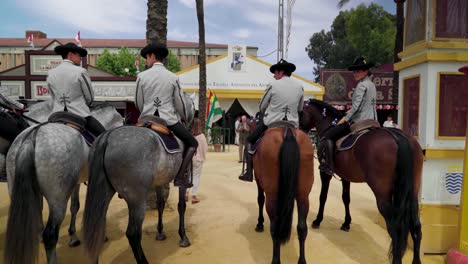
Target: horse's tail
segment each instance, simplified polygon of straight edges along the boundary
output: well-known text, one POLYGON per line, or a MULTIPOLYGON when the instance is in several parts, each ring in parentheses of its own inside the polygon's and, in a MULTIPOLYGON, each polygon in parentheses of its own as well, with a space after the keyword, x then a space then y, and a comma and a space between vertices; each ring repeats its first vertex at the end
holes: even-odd
POLYGON ((106 215, 110 201, 115 191, 112 186, 107 177, 104 162, 107 145, 108 137, 111 132, 106 132, 106 133, 97 138, 91 150, 88 162, 89 164, 89 173, 88 188, 86 198, 84 215, 83 219, 84 247, 89 256, 93 260, 97 260, 105 239, 106 215))
POLYGON ((299 169, 299 162, 300 158, 299 151, 299 146, 293 133, 290 128, 287 128, 286 135, 280 149, 279 158, 280 166, 280 170, 278 186, 278 194, 275 213, 274 225, 272 228, 272 235, 273 239, 278 239, 280 243, 286 243, 290 238, 295 198, 297 187, 297 176, 299 169))
POLYGON ((407 248, 407 242, 411 224, 412 224, 413 220, 418 214, 418 203, 417 198, 414 193, 414 157, 413 150, 407 137, 404 135, 396 131, 391 131, 395 138, 398 146, 396 167, 395 172, 395 176, 393 182, 390 218, 388 229, 392 240, 390 251, 391 257, 398 259, 402 258, 407 248))
POLYGON ((15 158, 15 174, 14 179, 7 225, 4 260, 4 263, 37 263, 38 251, 39 237, 41 233, 41 227, 42 215, 40 203, 42 199, 35 166, 35 140, 38 129, 42 124, 32 129, 26 134, 21 142, 15 158))

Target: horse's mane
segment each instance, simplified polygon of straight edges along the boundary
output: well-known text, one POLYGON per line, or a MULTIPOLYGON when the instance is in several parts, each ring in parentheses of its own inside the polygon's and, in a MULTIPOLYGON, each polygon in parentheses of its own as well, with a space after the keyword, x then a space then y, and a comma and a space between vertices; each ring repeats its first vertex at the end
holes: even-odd
POLYGON ((339 118, 343 117, 343 116, 342 112, 341 112, 334 107, 327 103, 323 101, 315 99, 309 99, 308 103, 311 104, 315 104, 320 106, 324 108, 334 116, 339 118))

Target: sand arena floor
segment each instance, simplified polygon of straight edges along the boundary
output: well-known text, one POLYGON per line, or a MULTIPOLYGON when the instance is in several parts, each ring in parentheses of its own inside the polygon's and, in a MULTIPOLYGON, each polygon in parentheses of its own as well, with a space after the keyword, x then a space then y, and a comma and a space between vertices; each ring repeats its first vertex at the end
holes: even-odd
MULTIPOLYGON (((165 211, 164 220, 167 241, 155 241, 157 218, 157 211, 148 211, 143 226, 142 246, 149 262, 173 264, 182 263, 240 263, 244 264, 255 263, 270 263, 272 254, 272 243, 269 232, 269 221, 265 212, 265 232, 257 234, 254 230, 257 220, 256 184, 243 182, 237 179, 241 166, 237 161, 237 146, 230 146, 230 152, 220 153, 209 153, 203 171, 199 193, 200 203, 192 205, 189 201, 186 213, 186 230, 192 246, 187 248, 179 248, 178 224, 177 203, 177 189, 172 187, 169 199, 169 208, 165 211)), ((361 263, 389 263, 387 255, 390 240, 385 229, 380 224, 374 196, 366 184, 351 184, 351 212, 353 220, 349 234, 339 229, 344 219, 344 209, 341 199, 341 184, 337 179, 332 180, 323 223, 318 231, 309 227, 315 218, 318 207, 318 198, 320 190, 320 179, 316 171, 316 179, 310 197, 310 209, 307 221, 309 229, 306 245, 306 258, 309 263, 338 263, 342 264, 361 263)), ((100 263, 136 263, 125 235, 128 218, 128 210, 124 201, 114 196, 107 215, 107 235, 109 239, 100 257, 100 263)), ((61 228, 57 251, 59 263, 90 263, 81 246, 74 248, 68 248, 68 226, 71 218, 68 211, 61 228)), ((6 183, 0 183, 0 252, 3 256, 9 201, 6 183)), ((297 263, 299 251, 296 229, 297 217, 295 212, 291 240, 281 250, 282 263, 297 263)), ((83 185, 80 198, 81 206, 77 221, 77 230, 80 237, 84 202, 87 188, 83 185)), ((421 256, 424 264, 444 263, 445 256, 421 256)), ((45 250, 40 245, 40 263, 46 263, 45 250)), ((411 263, 412 251, 408 249, 403 263, 411 263)), ((47 220, 47 206, 45 205, 44 220, 47 220)))

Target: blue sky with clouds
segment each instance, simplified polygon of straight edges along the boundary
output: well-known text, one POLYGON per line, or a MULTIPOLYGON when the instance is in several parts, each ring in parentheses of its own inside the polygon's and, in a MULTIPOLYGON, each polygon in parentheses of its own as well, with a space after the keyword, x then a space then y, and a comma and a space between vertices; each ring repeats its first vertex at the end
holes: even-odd
MULTIPOLYGON (((0 37, 23 37, 26 29, 36 29, 47 33, 48 37, 74 37, 77 31, 80 30, 82 39, 87 38, 145 38, 146 26, 146 0, 83 0, 79 1, 71 0, 2 0, 0 4, 0 37)), ((243 44, 259 47, 258 56, 265 55, 276 49, 278 0, 244 0, 240 1, 224 0, 205 0, 205 15, 206 41, 211 43, 236 44, 243 44)), ((313 78, 312 70, 313 64, 306 54, 305 49, 312 34, 323 29, 328 30, 333 20, 339 12, 336 4, 339 0, 297 0, 293 10, 292 28, 288 55, 288 60, 296 64, 298 74, 309 79, 313 78)), ((168 39, 186 41, 198 41, 198 27, 195 6, 195 0, 169 0, 168 21, 168 39)), ((393 0, 352 0, 344 9, 352 8, 361 3, 375 2, 383 6, 389 13, 395 13, 395 5, 393 0)), ((269 56, 261 59, 273 64, 276 60, 276 52, 269 56)))

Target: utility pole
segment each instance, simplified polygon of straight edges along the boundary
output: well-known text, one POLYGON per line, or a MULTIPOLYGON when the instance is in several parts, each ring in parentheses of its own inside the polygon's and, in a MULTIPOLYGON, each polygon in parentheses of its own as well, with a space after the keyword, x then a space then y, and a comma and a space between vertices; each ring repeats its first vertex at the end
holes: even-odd
POLYGON ((278 19, 278 42, 277 57, 277 61, 278 61, 283 58, 284 54, 284 39, 283 41, 284 33, 284 2, 283 0, 279 0, 278 19))

